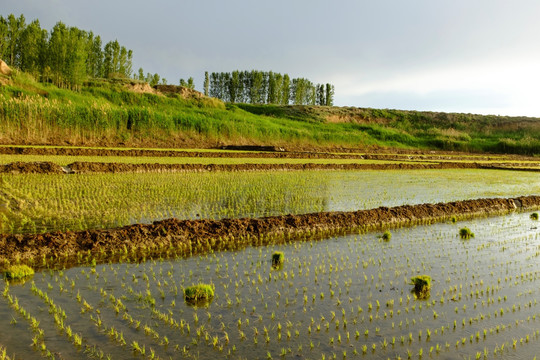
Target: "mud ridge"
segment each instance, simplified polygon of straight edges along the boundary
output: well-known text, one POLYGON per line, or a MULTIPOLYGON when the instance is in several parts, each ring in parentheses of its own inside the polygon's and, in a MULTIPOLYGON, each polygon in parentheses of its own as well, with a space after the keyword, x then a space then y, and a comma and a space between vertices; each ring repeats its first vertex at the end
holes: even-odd
POLYGON ((10 173, 14 174, 27 173, 55 174, 90 173, 118 173, 167 172, 202 172, 225 171, 233 172, 244 171, 291 171, 314 170, 403 170, 426 169, 489 169, 493 167, 475 163, 426 163, 422 164, 414 163, 363 164, 317 164, 313 163, 297 164, 185 164, 161 164, 157 163, 151 164, 110 163, 90 162, 76 162, 63 167, 51 162, 17 162, 5 165, 0 165, 0 173, 10 173))
POLYGON ((540 207, 540 195, 514 198, 497 198, 470 200, 433 204, 407 205, 349 212, 326 212, 297 215, 288 215, 257 218, 224 219, 220 220, 187 220, 169 219, 155 222, 149 225, 137 224, 114 229, 71 232, 56 232, 40 234, 0 234, 0 265, 19 261, 38 265, 47 258, 81 258, 81 254, 94 255, 102 254, 103 261, 108 261, 117 254, 131 254, 141 250, 145 256, 151 252, 169 255, 188 255, 201 251, 212 251, 236 249, 249 245, 265 245, 279 238, 291 241, 300 234, 321 234, 326 236, 340 231, 344 232, 372 230, 383 227, 393 227, 449 220, 451 217, 466 218, 506 213, 520 209, 531 209, 540 207))
MULTIPOLYGON (((167 157, 240 158, 272 158, 319 159, 361 159, 405 161, 424 160, 470 160, 471 158, 465 154, 449 154, 442 152, 434 152, 424 153, 417 151, 411 151, 407 153, 397 150, 392 154, 371 152, 366 154, 340 153, 325 151, 287 151, 286 149, 272 146, 225 146, 221 148, 238 151, 236 152, 196 151, 146 149, 110 149, 88 148, 56 147, 48 147, 44 148, 38 147, 4 146, 0 146, 0 154, 13 155, 52 155, 75 156, 121 156, 144 157, 167 157)), ((501 159, 490 155, 474 155, 474 161, 488 161, 501 159)), ((504 159, 522 160, 529 159, 538 160, 535 158, 512 155, 505 155, 504 159)))

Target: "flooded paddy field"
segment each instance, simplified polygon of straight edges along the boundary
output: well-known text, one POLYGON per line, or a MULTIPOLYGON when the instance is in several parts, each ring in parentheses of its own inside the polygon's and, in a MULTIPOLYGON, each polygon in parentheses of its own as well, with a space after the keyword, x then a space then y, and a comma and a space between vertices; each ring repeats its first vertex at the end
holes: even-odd
POLYGON ((43 271, 21 283, 0 282, 1 343, 9 357, 25 359, 43 357, 60 359, 83 358, 173 358, 202 359, 225 358, 259 359, 280 358, 331 359, 336 358, 389 359, 533 359, 539 346, 540 314, 538 305, 540 240, 537 221, 530 219, 530 213, 515 213, 510 215, 391 230, 391 238, 385 242, 378 231, 264 247, 249 247, 239 251, 218 252, 187 258, 153 260, 141 263, 114 263, 56 271, 43 271), (216 293, 210 301, 194 304, 184 301, 183 289, 197 283, 212 284, 216 293), (432 280, 430 292, 421 300, 413 290, 411 277, 428 274, 432 280), (284 254, 283 264, 273 268, 271 258, 276 250, 284 254), (457 233, 467 226, 476 236, 462 240, 457 233))
POLYGON ((445 202, 475 198, 520 196, 540 193, 540 180, 535 173, 500 170, 456 169, 437 170, 331 171, 273 172, 253 171, 247 172, 185 173, 103 174, 48 175, 38 174, 0 174, 0 231, 4 233, 38 233, 46 231, 109 228, 138 223, 147 223, 173 217, 181 219, 211 219, 253 217, 290 214, 300 214, 327 211, 352 211, 383 206, 445 202))

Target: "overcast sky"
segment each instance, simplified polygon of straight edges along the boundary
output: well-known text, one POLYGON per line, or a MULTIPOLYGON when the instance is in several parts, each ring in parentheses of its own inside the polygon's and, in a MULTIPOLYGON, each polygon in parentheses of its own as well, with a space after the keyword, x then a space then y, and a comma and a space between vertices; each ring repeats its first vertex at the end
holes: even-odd
POLYGON ((540 0, 325 0, 188 0, 0 0, 2 16, 24 14, 28 22, 37 18, 48 31, 59 21, 100 35, 105 42, 116 39, 123 45, 134 51, 134 69, 143 68, 145 72, 158 73, 174 85, 182 78, 194 77, 197 90, 201 90, 205 71, 262 70, 287 73, 292 77, 305 77, 316 83, 333 83, 336 88, 335 105, 347 106, 512 115, 540 116, 540 0))

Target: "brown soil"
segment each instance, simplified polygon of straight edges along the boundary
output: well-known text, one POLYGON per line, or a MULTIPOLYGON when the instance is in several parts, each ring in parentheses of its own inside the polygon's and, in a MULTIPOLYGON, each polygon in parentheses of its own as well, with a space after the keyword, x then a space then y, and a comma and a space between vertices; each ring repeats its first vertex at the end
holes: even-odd
MULTIPOLYGON (((226 157, 231 158, 293 158, 355 159, 359 159, 412 161, 421 160, 467 160, 472 161, 466 154, 412 151, 407 152, 401 151, 390 153, 379 152, 371 150, 368 154, 341 153, 301 151, 286 151, 282 148, 271 146, 221 146, 222 149, 238 150, 238 152, 228 152, 167 150, 133 149, 107 149, 64 147, 36 147, 2 146, 0 150, 0 154, 15 155, 53 155, 76 156, 134 156, 157 157, 195 157, 218 158, 226 157)), ((488 155, 481 156, 475 155, 474 161, 490 161, 502 158, 488 155)), ((539 159, 512 155, 504 155, 505 160, 537 160, 539 159)))
POLYGON ((23 173, 57 174, 90 173, 117 173, 166 172, 202 172, 225 171, 233 172, 246 171, 291 171, 314 170, 398 170, 457 169, 486 169, 499 170, 540 171, 539 169, 519 167, 520 164, 491 164, 487 165, 475 163, 455 162, 429 163, 397 163, 375 164, 317 164, 313 163, 297 164, 183 164, 168 164, 150 163, 142 164, 87 162, 75 162, 63 167, 51 162, 16 162, 5 165, 0 165, 0 173, 10 173, 14 174, 23 173))
POLYGON ((0 74, 8 76, 11 75, 12 71, 8 65, 2 60, 0 60, 0 74))
MULTIPOLYGON (((65 168, 51 162, 16 162, 5 165, 0 165, 0 173, 34 173, 49 174, 72 173, 113 173, 136 172, 197 172, 228 171, 232 172, 243 171, 290 171, 313 170, 404 170, 427 169, 465 169, 484 168, 489 169, 494 167, 471 163, 427 163, 423 164, 407 163, 371 164, 316 164, 312 163, 300 164, 157 164, 102 163, 96 162, 77 162, 67 165, 65 168)), ((496 167, 502 169, 512 169, 510 168, 496 167)))
POLYGON ((12 174, 21 173, 29 173, 52 174, 57 174, 66 173, 66 170, 61 166, 51 162, 15 162, 5 165, 0 165, 0 173, 14 173, 12 174))
POLYGON ((20 234, 14 235, 0 234, 0 262, 5 264, 18 261, 26 262, 38 266, 47 258, 77 258, 80 263, 82 255, 87 254, 87 261, 92 256, 102 256, 101 261, 109 260, 115 256, 134 256, 138 253, 143 256, 160 255, 188 255, 198 251, 236 249, 248 245, 262 245, 277 241, 292 240, 298 235, 309 236, 316 234, 326 235, 339 232, 363 231, 382 227, 408 225, 446 220, 453 216, 461 218, 511 212, 517 209, 532 209, 540 206, 540 196, 529 196, 525 197, 502 199, 483 199, 434 204, 408 205, 393 207, 384 207, 353 212, 327 212, 298 215, 288 215, 257 218, 210 220, 185 220, 171 219, 155 222, 149 225, 138 224, 115 229, 72 232, 59 232, 40 234, 20 234))
POLYGON ((172 172, 179 171, 193 171, 197 172, 216 171, 268 171, 329 170, 382 170, 405 169, 432 169, 455 168, 478 168, 478 164, 468 163, 415 164, 406 163, 386 164, 315 164, 311 163, 301 164, 201 164, 138 164, 106 163, 76 162, 67 166, 72 172, 77 173, 110 172, 157 172, 168 171, 172 172))
POLYGON ((174 85, 156 85, 154 88, 159 92, 163 94, 177 94, 181 96, 186 99, 192 98, 197 99, 205 97, 203 93, 197 91, 186 87, 174 85))

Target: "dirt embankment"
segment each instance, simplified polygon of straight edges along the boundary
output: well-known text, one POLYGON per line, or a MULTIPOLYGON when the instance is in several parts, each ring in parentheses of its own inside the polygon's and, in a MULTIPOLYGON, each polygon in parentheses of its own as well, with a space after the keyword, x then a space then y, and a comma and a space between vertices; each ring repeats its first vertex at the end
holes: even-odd
POLYGON ((225 171, 231 172, 248 171, 291 171, 314 170, 410 170, 433 169, 473 169, 480 168, 484 169, 501 168, 473 163, 453 163, 449 162, 441 163, 399 163, 377 164, 317 164, 313 163, 297 164, 185 164, 161 164, 157 163, 149 164, 114 163, 86 162, 76 162, 63 167, 51 162, 17 162, 4 165, 0 165, 0 173, 10 173, 14 174, 27 173, 55 174, 72 173, 125 173, 130 172, 134 173, 149 172, 202 172, 225 171))
MULTIPOLYGON (((231 150, 237 150, 237 152, 165 150, 153 149, 119 149, 60 147, 36 147, 2 146, 0 150, 0 154, 13 155, 52 155, 75 156, 119 156, 142 157, 194 157, 217 158, 275 158, 318 159, 359 159, 409 161, 424 160, 451 160, 487 161, 500 160, 501 156, 496 157, 489 155, 476 155, 472 158, 466 154, 462 154, 438 152, 428 152, 424 153, 417 151, 388 153, 376 152, 363 154, 307 151, 287 151, 281 148, 270 146, 227 146, 221 147, 231 150)), ((534 158, 512 155, 505 155, 504 159, 508 161, 529 160, 539 160, 534 158)))
POLYGON ((28 173, 51 174, 60 174, 68 172, 64 168, 59 165, 52 162, 15 162, 8 164, 4 165, 0 165, 0 173, 28 173))
POLYGON ((67 166, 74 173, 112 172, 114 173, 121 172, 198 172, 221 171, 237 172, 240 171, 288 171, 311 170, 393 170, 400 169, 404 170, 411 169, 433 169, 468 168, 480 168, 479 164, 471 163, 451 163, 429 164, 396 163, 394 164, 316 164, 312 163, 300 164, 135 164, 113 163, 76 162, 67 166))
POLYGON ((199 251, 237 249, 247 245, 262 245, 287 239, 293 239, 302 234, 306 236, 373 229, 389 226, 397 226, 448 220, 452 215, 461 218, 510 212, 519 209, 532 209, 540 206, 540 196, 529 196, 525 197, 502 199, 481 199, 434 204, 408 205, 393 207, 384 207, 353 212, 327 212, 298 215, 290 215, 254 218, 211 220, 185 220, 171 219, 155 222, 149 225, 138 224, 115 229, 72 232, 59 232, 40 234, 9 235, 0 234, 0 265, 20 260, 37 266, 46 258, 69 258, 81 260, 82 256, 89 257, 102 255, 101 260, 105 261, 116 256, 133 256, 138 253, 144 256, 158 255, 188 255, 199 251))

